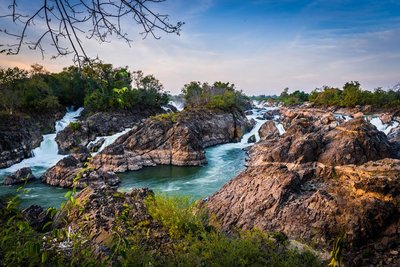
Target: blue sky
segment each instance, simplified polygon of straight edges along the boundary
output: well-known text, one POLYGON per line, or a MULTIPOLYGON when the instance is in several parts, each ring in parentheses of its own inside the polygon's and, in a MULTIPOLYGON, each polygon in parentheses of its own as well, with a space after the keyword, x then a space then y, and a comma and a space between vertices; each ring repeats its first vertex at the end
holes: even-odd
MULTIPOLYGON (((371 89, 380 86, 388 88, 400 81, 400 0, 363 1, 339 0, 305 1, 285 0, 280 1, 266 0, 251 0, 245 1, 229 0, 168 0, 156 7, 162 12, 170 14, 172 21, 182 20, 186 23, 180 36, 159 34, 163 37, 159 40, 148 38, 143 41, 134 29, 128 33, 134 42, 131 48, 119 40, 114 40, 109 44, 100 45, 94 41, 85 41, 85 46, 92 56, 96 56, 117 66, 129 66, 131 70, 140 69, 159 78, 168 90, 174 93, 179 92, 183 85, 193 80, 212 82, 216 80, 229 81, 248 94, 269 94, 278 93, 287 86, 292 90, 300 89, 308 91, 324 85, 341 86, 347 81, 359 80, 364 88, 371 89)), ((27 66, 36 62, 44 65, 51 70, 57 71, 72 63, 70 58, 49 59, 49 54, 43 62, 39 53, 25 50, 19 56, 0 56, 2 66, 27 66)), ((0 10, 4 10, 5 1, 1 1, 0 10)))

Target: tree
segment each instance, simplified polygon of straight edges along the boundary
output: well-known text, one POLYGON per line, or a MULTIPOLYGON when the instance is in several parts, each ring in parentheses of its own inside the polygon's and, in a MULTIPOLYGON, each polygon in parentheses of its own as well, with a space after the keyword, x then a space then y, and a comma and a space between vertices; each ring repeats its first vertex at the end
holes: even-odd
POLYGON ((9 19, 22 29, 18 32, 13 32, 8 29, 1 29, 2 32, 15 39, 14 43, 8 44, 0 43, 3 48, 0 52, 10 55, 18 54, 24 45, 34 50, 39 49, 43 55, 49 44, 55 49, 54 58, 71 54, 75 55, 73 60, 80 65, 88 57, 83 45, 83 38, 94 39, 101 43, 108 42, 111 35, 116 36, 130 45, 132 41, 124 27, 125 18, 128 17, 129 22, 135 22, 142 29, 141 33, 145 39, 149 34, 155 38, 159 38, 157 31, 179 34, 184 22, 170 23, 168 15, 161 14, 156 11, 155 5, 166 0, 98 0, 94 1, 82 0, 51 0, 31 1, 29 7, 18 7, 18 0, 9 0, 8 12, 0 17, 9 19), (36 27, 37 32, 33 35, 30 29, 36 27))

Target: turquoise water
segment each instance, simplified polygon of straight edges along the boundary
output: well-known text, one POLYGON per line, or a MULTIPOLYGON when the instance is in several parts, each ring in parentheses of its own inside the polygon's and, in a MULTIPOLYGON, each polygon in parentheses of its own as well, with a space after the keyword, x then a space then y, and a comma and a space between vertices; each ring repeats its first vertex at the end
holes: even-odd
MULTIPOLYGON (((121 183, 119 187, 119 191, 129 191, 135 188, 147 187, 153 190, 157 193, 161 193, 187 195, 195 199, 205 198, 218 190, 227 182, 234 177, 245 168, 245 160, 246 154, 242 149, 250 145, 246 142, 250 136, 254 134, 259 141, 258 130, 264 121, 256 119, 260 115, 262 111, 258 111, 248 117, 256 120, 257 123, 250 133, 244 135, 241 142, 224 144, 211 147, 206 149, 207 164, 203 166, 193 167, 164 166, 148 167, 136 171, 118 174, 121 179, 121 183)), ((33 158, 27 159, 18 164, 14 165, 7 169, 0 170, 0 182, 6 174, 13 172, 22 167, 28 166, 32 168, 33 173, 38 177, 48 168, 54 165, 62 156, 57 154, 56 145, 54 141, 55 134, 44 136, 44 140, 41 145, 37 150, 33 158)), ((20 191, 21 207, 25 207, 35 204, 45 207, 59 207, 64 200, 64 196, 68 189, 57 188, 41 183, 38 178, 37 181, 26 185, 27 192, 20 191)), ((6 186, 0 185, 0 195, 15 194, 19 186, 6 186)))
POLYGON ((119 174, 122 182, 119 188, 120 191, 129 191, 133 188, 147 187, 159 193, 186 195, 190 196, 195 199, 205 198, 220 189, 224 184, 235 176, 244 169, 245 157, 245 152, 237 145, 233 144, 224 144, 206 149, 208 164, 204 166, 196 167, 163 166, 149 167, 137 171, 119 174))
MULTIPOLYGON (((218 190, 228 181, 237 175, 240 171, 244 169, 245 157, 245 153, 241 148, 240 143, 235 144, 226 144, 213 147, 206 149, 208 164, 197 167, 184 167, 165 165, 151 167, 147 167, 137 171, 122 173, 118 175, 121 178, 120 191, 129 191, 135 188, 147 187, 153 190, 157 193, 161 193, 187 195, 195 199, 204 198, 218 190)), ((23 208, 35 204, 45 207, 59 207, 64 200, 64 195, 70 189, 64 189, 45 185, 38 180, 23 187, 28 192, 17 191, 20 186, 0 186, 0 195, 18 194, 23 208)))

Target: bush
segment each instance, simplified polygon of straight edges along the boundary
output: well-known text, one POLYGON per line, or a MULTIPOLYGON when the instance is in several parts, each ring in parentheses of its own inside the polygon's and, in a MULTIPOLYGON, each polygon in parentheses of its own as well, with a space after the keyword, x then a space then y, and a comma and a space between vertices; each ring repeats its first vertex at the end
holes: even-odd
POLYGON ((192 83, 186 84, 182 90, 183 95, 186 101, 187 107, 205 107, 213 109, 220 109, 224 110, 239 109, 244 111, 248 107, 249 99, 240 91, 235 90, 234 85, 229 83, 215 82, 211 87, 208 83, 190 82, 192 83))

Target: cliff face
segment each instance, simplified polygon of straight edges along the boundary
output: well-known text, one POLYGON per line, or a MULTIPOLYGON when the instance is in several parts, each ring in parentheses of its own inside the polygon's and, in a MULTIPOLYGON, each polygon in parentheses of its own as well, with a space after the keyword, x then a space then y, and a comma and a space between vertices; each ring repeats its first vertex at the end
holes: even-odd
POLYGON ((18 114, 14 115, 10 115, 2 114, 0 117, 0 168, 6 168, 27 158, 32 156, 32 150, 40 145, 43 138, 42 135, 55 131, 55 121, 61 118, 63 114, 60 112, 50 115, 48 114, 30 115, 32 116, 18 114))
POLYGON ((205 153, 204 148, 214 145, 230 142, 239 141, 242 135, 252 127, 251 123, 247 119, 241 112, 231 112, 213 111, 202 109, 185 111, 172 117, 156 118, 149 119, 144 122, 134 126, 131 131, 119 138, 116 142, 105 149, 93 158, 91 162, 96 168, 108 171, 122 172, 130 170, 136 170, 146 166, 153 166, 159 164, 169 164, 181 166, 198 165, 206 163, 205 153))
POLYGON ((398 238, 400 234, 399 209, 400 193, 400 163, 385 135, 363 119, 356 119, 340 124, 329 120, 321 121, 322 117, 316 118, 298 113, 291 121, 285 135, 259 142, 249 150, 250 159, 246 170, 209 198, 206 204, 211 214, 215 215, 224 230, 229 232, 236 228, 248 229, 257 228, 267 231, 280 231, 292 238, 310 243, 325 249, 330 249, 333 241, 343 234, 347 263, 356 265, 400 263, 398 238), (362 252, 367 250, 372 252, 368 259, 362 252))
POLYGON ((99 112, 84 119, 76 122, 74 127, 68 126, 57 134, 56 139, 59 149, 59 153, 63 154, 67 154, 78 148, 80 146, 86 146, 89 142, 94 140, 98 136, 108 136, 122 131, 127 128, 131 128, 135 124, 149 116, 162 112, 161 108, 152 110, 148 109, 143 111, 121 112, 99 112))

